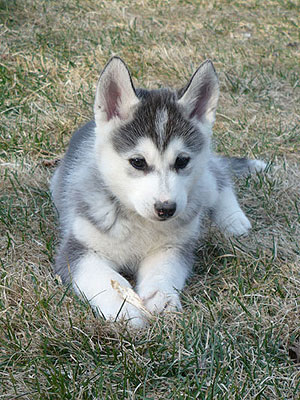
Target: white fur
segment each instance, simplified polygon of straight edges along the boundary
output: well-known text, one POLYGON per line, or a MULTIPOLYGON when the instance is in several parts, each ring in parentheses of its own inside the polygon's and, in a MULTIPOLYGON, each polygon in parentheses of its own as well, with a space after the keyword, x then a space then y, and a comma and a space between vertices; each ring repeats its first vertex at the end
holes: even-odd
POLYGON ((231 187, 225 187, 219 194, 216 203, 214 207, 215 211, 214 219, 219 228, 227 233, 239 236, 242 235, 247 234, 252 225, 241 209, 238 203, 234 193, 231 187))
POLYGON ((174 249, 167 249, 165 250, 161 250, 151 254, 143 260, 140 266, 137 279, 138 279, 137 292, 144 301, 145 305, 149 310, 151 312, 160 312, 168 310, 181 310, 181 305, 179 297, 179 291, 183 288, 187 275, 187 266, 183 264, 181 259, 179 258, 174 249))
POLYGON ((121 221, 116 224, 114 234, 110 236, 105 233, 101 233, 98 229, 85 218, 77 216, 74 221, 72 231, 76 239, 88 247, 94 249, 99 256, 110 260, 114 263, 117 270, 128 261, 132 262, 130 267, 134 268, 134 261, 141 262, 147 255, 152 253, 161 248, 179 247, 182 241, 192 239, 197 235, 199 229, 198 218, 191 221, 191 223, 181 227, 177 224, 175 220, 166 221, 162 223, 149 221, 137 218, 136 219, 133 214, 132 219, 123 223, 121 221))
POLYGON ((84 296, 95 309, 107 319, 115 320, 117 319, 125 319, 130 321, 131 325, 138 327, 143 326, 145 322, 141 313, 137 308, 122 299, 116 290, 111 287, 111 280, 116 280, 122 287, 131 287, 128 281, 118 273, 116 272, 112 263, 107 260, 102 259, 92 252, 86 255, 78 264, 76 272, 73 277, 73 286, 75 291, 79 294, 84 296))

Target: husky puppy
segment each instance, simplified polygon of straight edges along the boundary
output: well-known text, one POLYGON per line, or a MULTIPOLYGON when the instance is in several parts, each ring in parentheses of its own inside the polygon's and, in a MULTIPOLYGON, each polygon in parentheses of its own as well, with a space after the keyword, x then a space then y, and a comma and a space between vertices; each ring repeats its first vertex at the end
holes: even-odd
POLYGON ((117 291, 112 288, 110 281, 114 280, 124 287, 131 287, 121 272, 129 269, 136 277, 136 291, 150 312, 161 312, 181 309, 179 293, 183 288, 193 263, 193 251, 200 233, 203 216, 208 212, 222 231, 236 235, 245 235, 252 226, 238 204, 231 181, 232 173, 240 174, 264 169, 265 163, 257 160, 229 159, 216 156, 211 149, 211 136, 219 94, 218 79, 211 60, 205 61, 196 71, 187 85, 179 91, 167 89, 151 90, 135 89, 128 70, 121 58, 115 57, 108 62, 99 79, 94 106, 94 119, 76 131, 71 140, 66 154, 54 174, 51 184, 52 197, 59 214, 62 240, 56 260, 55 269, 64 282, 71 282, 75 291, 84 297, 107 319, 126 319, 134 326, 142 326, 145 322, 140 311, 120 297, 117 291))

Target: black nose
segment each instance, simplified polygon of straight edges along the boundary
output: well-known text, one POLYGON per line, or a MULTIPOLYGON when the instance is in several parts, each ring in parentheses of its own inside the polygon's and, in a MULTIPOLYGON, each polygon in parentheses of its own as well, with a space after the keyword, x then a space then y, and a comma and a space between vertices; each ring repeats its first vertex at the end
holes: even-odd
POLYGON ((154 208, 156 213, 161 220, 165 220, 173 216, 176 210, 176 203, 174 202, 167 202, 169 201, 162 202, 158 201, 154 204, 154 208))

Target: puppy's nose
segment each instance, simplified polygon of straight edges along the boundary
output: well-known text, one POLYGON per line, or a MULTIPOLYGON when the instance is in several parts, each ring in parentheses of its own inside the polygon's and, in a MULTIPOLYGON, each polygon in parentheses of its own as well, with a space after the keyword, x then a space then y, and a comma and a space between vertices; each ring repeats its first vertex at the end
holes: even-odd
POLYGON ((161 220, 165 220, 173 216, 176 210, 176 203, 167 201, 163 202, 158 201, 154 204, 154 208, 156 213, 161 220))

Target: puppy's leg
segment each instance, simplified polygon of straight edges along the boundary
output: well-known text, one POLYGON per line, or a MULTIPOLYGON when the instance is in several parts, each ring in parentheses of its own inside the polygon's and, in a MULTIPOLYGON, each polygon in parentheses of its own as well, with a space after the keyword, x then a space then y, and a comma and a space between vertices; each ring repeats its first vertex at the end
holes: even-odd
POLYGON ((233 190, 229 185, 221 190, 219 194, 213 209, 213 213, 212 217, 213 221, 217 224, 219 228, 227 233, 232 234, 238 236, 242 235, 247 234, 252 225, 244 213, 241 209, 239 205, 235 194, 233 190))
POLYGON ((125 301, 123 299, 116 290, 112 288, 111 280, 116 280, 122 287, 131 287, 130 283, 115 270, 115 266, 109 261, 102 258, 92 251, 86 249, 78 258, 74 258, 74 255, 68 254, 65 250, 69 247, 65 245, 58 257, 57 264, 57 269, 68 268, 70 271, 72 284, 76 293, 86 298, 94 309, 95 309, 107 319, 116 320, 128 320, 131 325, 135 327, 143 326, 145 322, 140 312, 137 308, 125 301), (64 267, 60 263, 65 263, 64 267))
POLYGON ((182 290, 189 271, 188 262, 183 256, 179 254, 178 250, 172 249, 163 249, 147 257, 141 264, 138 272, 137 283, 137 292, 143 300, 145 305, 150 312, 156 312, 158 313, 164 311, 181 310, 181 306, 178 291, 182 290))

